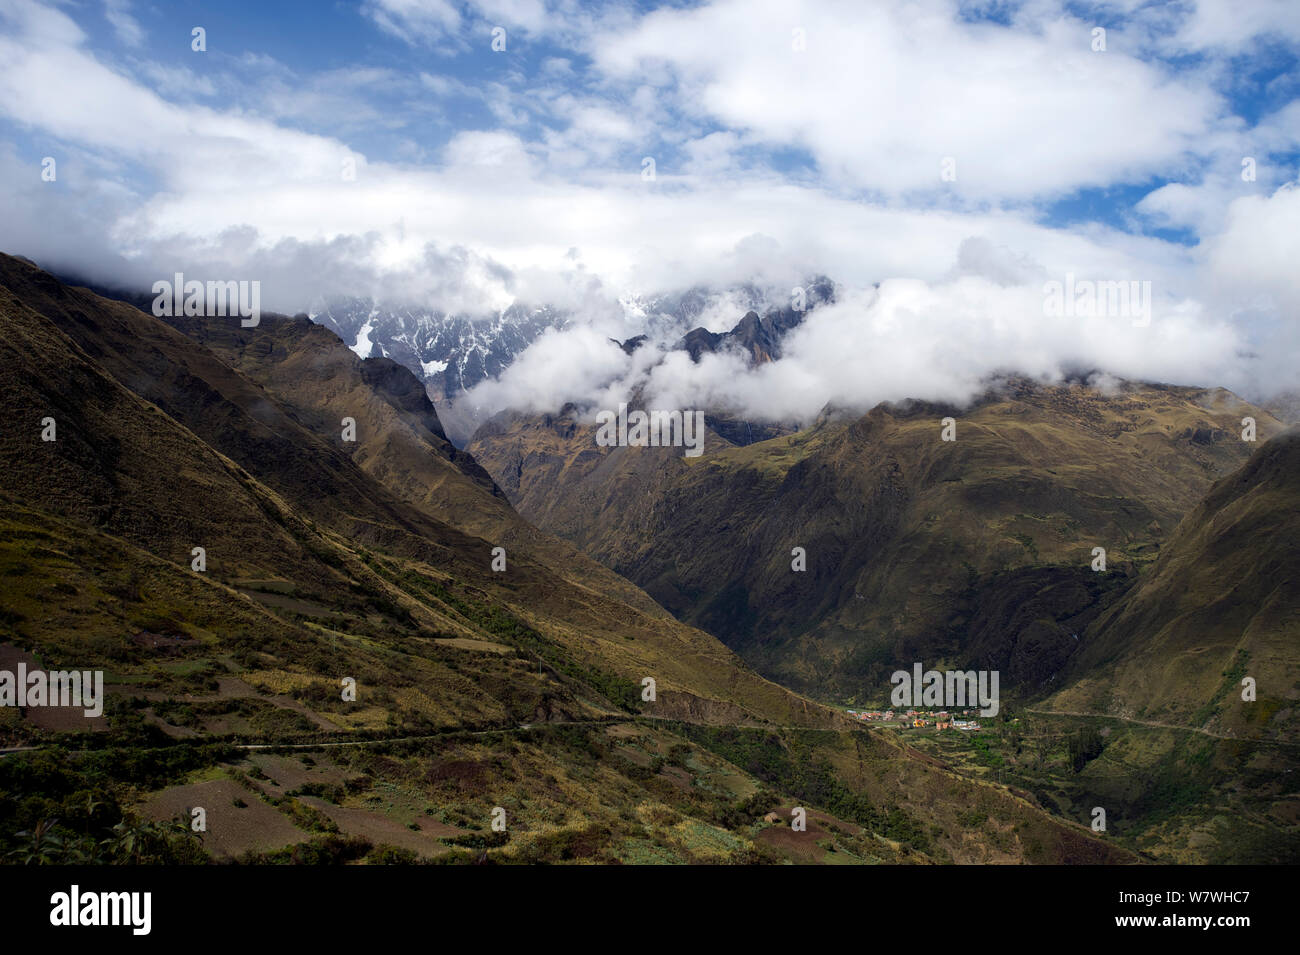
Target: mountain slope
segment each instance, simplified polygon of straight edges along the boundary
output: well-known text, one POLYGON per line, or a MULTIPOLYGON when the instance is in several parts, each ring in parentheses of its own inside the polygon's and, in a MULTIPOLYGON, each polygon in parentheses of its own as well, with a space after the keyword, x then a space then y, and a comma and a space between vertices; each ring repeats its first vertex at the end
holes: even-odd
MULTIPOLYGON (((500 575, 488 569, 488 542, 438 519, 382 482, 382 469, 337 446, 331 401, 261 384, 201 343, 130 307, 60 285, 25 262, 0 257, 0 398, 13 412, 0 447, 9 480, 0 492, 0 661, 106 670, 110 689, 102 722, 63 724, 42 709, 0 710, 0 738, 36 748, 0 758, 0 849, 7 857, 63 861, 197 861, 180 835, 136 826, 132 813, 165 821, 174 807, 211 806, 213 854, 255 861, 402 860, 392 839, 469 862, 488 850, 504 861, 562 861, 608 854, 612 859, 818 861, 826 837, 859 861, 1132 861, 1132 855, 1047 815, 1023 796, 954 774, 756 676, 708 635, 566 579, 523 553, 500 575), (764 840, 762 814, 798 799, 821 814, 807 844, 764 840), (262 759, 254 748, 290 741, 320 747, 315 756, 262 759), (958 823, 958 808, 978 801, 997 840, 958 823), (505 805, 513 821, 507 838, 488 838, 486 816, 505 805), (191 570, 190 547, 207 548, 207 569, 191 570), (658 680, 657 700, 640 697, 642 676, 658 680), (43 417, 56 418, 56 441, 40 441, 43 417), (338 689, 355 679, 355 700, 338 689)), ((446 488, 500 502, 470 463, 437 444, 437 421, 389 365, 338 362, 342 342, 318 339, 292 321, 267 315, 247 351, 266 356, 283 347, 287 366, 305 377, 314 360, 327 396, 354 371, 373 391, 349 390, 359 426, 381 420, 420 435, 446 488), (310 345, 298 352, 295 326, 310 345)))
POLYGON ((1097 712, 1195 727, 1239 738, 1297 738, 1296 700, 1300 698, 1300 669, 1296 652, 1300 624, 1300 434, 1293 429, 1269 440, 1241 469, 1218 482, 1180 525, 1152 568, 1133 589, 1089 626, 1082 648, 1071 662, 1072 685, 1054 696, 1046 705, 1063 710, 1097 712), (1242 677, 1257 680, 1257 700, 1242 701, 1242 677))
POLYGON ((1048 387, 1013 380, 964 410, 915 403, 877 408, 861 418, 828 412, 811 429, 740 448, 706 442, 704 457, 689 460, 670 448, 597 448, 591 428, 571 418, 505 418, 483 428, 468 447, 527 518, 573 542, 637 583, 680 618, 714 632, 762 672, 793 686, 834 696, 884 696, 888 674, 915 661, 969 663, 1003 671, 1003 686, 1047 687, 1072 651, 1074 636, 1158 551, 1160 545, 1215 480, 1247 459, 1252 446, 1238 439, 1241 417, 1253 413, 1265 438, 1282 425, 1226 392, 1135 384, 1114 395, 1075 385, 1048 387), (1107 549, 1107 574, 1091 573, 1094 546, 1107 549), (956 441, 941 441, 941 418, 956 418, 956 441), (806 549, 807 572, 791 570, 796 546, 806 549), (998 606, 999 597, 1018 587, 1023 598, 998 606))
POLYGON ((650 615, 664 617, 663 611, 634 586, 558 539, 538 531, 520 518, 477 461, 447 441, 436 411, 417 378, 404 367, 384 358, 357 359, 330 331, 303 319, 270 318, 250 330, 219 319, 187 318, 170 320, 173 325, 259 386, 315 433, 338 435, 330 444, 396 497, 432 518, 506 549, 508 557, 523 555, 539 560, 573 586, 602 594, 613 594, 650 615), (344 418, 355 421, 355 441, 342 441, 344 418))
MULTIPOLYGON (((344 586, 330 564, 344 563, 352 579, 363 574, 356 561, 371 549, 390 555, 395 565, 370 564, 367 583, 384 599, 434 626, 446 607, 431 614, 418 588, 400 586, 401 562, 415 562, 414 572, 434 580, 450 578, 498 603, 563 646, 574 658, 634 681, 653 675, 661 687, 658 704, 664 716, 720 708, 743 718, 799 723, 805 705, 783 690, 738 667, 734 656, 706 635, 676 623, 641 595, 633 607, 613 595, 636 590, 602 569, 593 587, 571 583, 521 551, 509 555, 505 574, 490 570, 492 542, 471 536, 403 500, 367 474, 341 446, 336 427, 315 431, 313 420, 222 361, 209 349, 139 310, 63 286, 44 273, 13 259, 4 259, 0 280, 10 294, 11 341, 24 341, 23 334, 44 335, 42 353, 74 366, 78 352, 97 357, 99 387, 109 389, 115 402, 133 404, 120 385, 125 384, 166 413, 158 417, 193 449, 189 457, 228 455, 239 482, 222 484, 211 467, 166 466, 173 453, 149 456, 154 431, 129 415, 93 423, 75 420, 90 411, 60 384, 70 373, 55 365, 23 404, 38 408, 61 406, 76 417, 64 424, 70 441, 83 434, 128 451, 125 468, 141 471, 138 479, 105 478, 105 513, 143 515, 124 527, 110 521, 105 528, 184 566, 193 546, 207 546, 211 574, 235 587, 244 581, 285 581, 311 590, 310 599, 328 603, 328 590, 344 586), (253 511, 246 498, 256 493, 277 502, 273 516, 235 537, 224 534, 225 516, 253 511), (190 474, 211 492, 188 491, 184 478, 190 474), (285 525, 294 539, 292 546, 266 522, 285 525), (42 318, 72 336, 72 341, 50 333, 42 318), (353 550, 350 560, 330 550, 331 544, 353 550), (302 556, 323 548, 318 560, 302 556), (599 576, 618 582, 602 588, 599 576), (204 522, 194 530, 185 520, 204 522)), ((461 500, 488 501, 509 512, 476 475, 463 473, 454 463, 431 453, 432 468, 460 481, 461 500)), ((305 360, 325 368, 340 354, 360 365, 336 338, 318 329, 329 341, 312 339, 305 360)), ((45 473, 39 458, 16 490, 21 501, 39 508, 45 496, 45 473)), ((264 315, 256 341, 273 350, 277 324, 293 321, 264 315)), ((116 467, 113 452, 96 449, 81 456, 112 472, 116 467)), ((88 496, 97 485, 81 476, 66 481, 75 495, 88 496)), ((381 392, 373 406, 392 409, 391 396, 381 392)), ((79 513, 90 513, 94 501, 77 501, 79 513)))

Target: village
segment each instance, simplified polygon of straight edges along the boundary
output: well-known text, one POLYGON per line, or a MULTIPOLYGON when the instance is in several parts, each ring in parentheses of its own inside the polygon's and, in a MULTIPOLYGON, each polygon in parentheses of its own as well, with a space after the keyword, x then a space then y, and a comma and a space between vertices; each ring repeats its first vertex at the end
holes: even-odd
POLYGON ((937 730, 949 729, 969 732, 980 730, 982 726, 977 720, 970 718, 975 711, 968 709, 950 711, 944 710, 920 710, 910 709, 905 712, 891 709, 881 710, 860 711, 849 709, 848 714, 859 721, 904 729, 933 727, 937 730))

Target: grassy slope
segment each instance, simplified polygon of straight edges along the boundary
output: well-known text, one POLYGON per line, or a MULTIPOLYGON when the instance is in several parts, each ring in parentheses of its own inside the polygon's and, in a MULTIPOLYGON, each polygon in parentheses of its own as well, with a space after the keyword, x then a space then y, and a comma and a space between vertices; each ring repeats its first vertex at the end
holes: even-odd
POLYGON ((1300 742, 1294 702, 1300 698, 1300 669, 1296 657, 1296 640, 1300 630, 1300 608, 1295 597, 1300 578, 1300 438, 1293 430, 1269 441, 1242 469, 1219 482, 1185 519, 1153 568, 1124 599, 1095 621, 1070 669, 1074 684, 1051 699, 1050 706, 1067 711, 1097 712, 1194 727, 1237 738, 1272 738, 1300 742), (1257 681, 1255 702, 1241 700, 1241 680, 1250 675, 1257 681))
MULTIPOLYGON (((49 498, 43 462, 53 458, 56 470, 70 466, 50 450, 76 448, 85 469, 112 469, 115 459, 94 443, 122 445, 122 469, 133 476, 110 506, 114 515, 142 514, 122 536, 185 565, 192 545, 208 546, 210 573, 232 585, 241 580, 280 580, 327 604, 356 580, 424 625, 438 625, 439 615, 422 608, 428 599, 401 579, 407 572, 437 581, 455 580, 480 603, 495 603, 564 646, 568 656, 635 681, 655 676, 664 713, 705 711, 714 706, 758 721, 826 723, 827 715, 806 704, 740 666, 734 655, 705 634, 672 621, 641 595, 634 607, 616 598, 629 584, 579 586, 523 552, 511 552, 506 574, 493 574, 489 565, 493 542, 471 536, 406 501, 370 476, 340 446, 335 429, 319 432, 310 428, 311 419, 182 334, 131 307, 66 288, 30 266, 9 258, 4 280, 24 294, 22 304, 11 298, 12 348, 27 349, 26 334, 48 338, 29 344, 52 362, 45 376, 31 380, 38 390, 18 400, 35 422, 50 408, 63 411, 67 444, 40 447, 38 430, 13 434, 13 456, 31 471, 14 484, 37 507, 49 498), (96 404, 74 402, 62 364, 77 364, 77 353, 97 355, 96 387, 124 407, 157 403, 160 432, 187 446, 186 452, 150 447, 157 437, 146 412, 97 418, 96 404), (206 454, 235 476, 210 474, 197 462, 206 454), (361 551, 383 552, 389 564, 362 566, 361 551), (27 303, 80 343, 60 340, 27 303), (43 460, 26 453, 33 446, 46 453, 43 460), (248 498, 276 502, 264 509, 248 498), (128 383, 141 393, 134 395, 117 383, 128 383), (79 452, 84 435, 92 450, 79 452)), ((461 479, 462 513, 493 495, 472 477, 444 468, 461 479)), ((67 479, 73 495, 96 486, 84 473, 67 479)), ((335 349, 354 358, 334 337, 335 349)), ((108 529, 127 530, 109 518, 108 529)), ((79 501, 82 515, 93 505, 79 501)))
MULTIPOLYGON (((239 775, 240 755, 224 747, 243 741, 362 739, 513 727, 531 721, 627 719, 628 710, 703 723, 832 726, 837 717, 755 676, 708 636, 551 573, 541 557, 517 556, 504 577, 487 570, 488 542, 433 518, 431 505, 403 499, 312 428, 306 407, 289 402, 187 338, 134 310, 61 286, 22 263, 7 259, 0 306, 0 398, 13 413, 0 445, 10 479, 3 490, 0 641, 44 667, 104 668, 111 686, 107 734, 67 735, 5 710, 0 729, 7 741, 55 748, 0 760, 0 814, 11 831, 58 816, 62 849, 47 838, 36 850, 67 861, 94 850, 93 834, 138 798, 201 778, 239 775), (644 673, 659 678, 658 702, 640 702, 635 681, 644 673), (38 423, 47 413, 58 419, 59 441, 43 444, 38 423), (189 570, 190 546, 208 547, 207 573, 189 570), (358 702, 339 699, 340 676, 358 680, 358 702), (119 808, 96 808, 85 792, 100 792, 119 808)), ((497 799, 518 798, 524 849, 499 848, 501 858, 573 858, 572 843, 595 826, 604 852, 665 851, 684 859, 746 857, 760 806, 727 816, 727 806, 769 784, 772 799, 835 798, 792 770, 818 751, 831 761, 850 739, 837 733, 804 742, 765 741, 761 750, 798 749, 774 777, 720 762, 715 739, 690 740, 668 727, 651 732, 656 750, 677 751, 701 780, 720 773, 730 781, 705 802, 679 794, 681 776, 662 770, 616 785, 621 765, 602 744, 578 741, 558 748, 472 744, 497 799), (549 800, 535 791, 533 771, 573 781, 549 800), (593 793, 557 823, 564 797, 577 785, 593 793), (591 767, 568 751, 594 747, 591 767)), ((877 807, 837 797, 847 811, 883 831, 843 843, 878 861, 895 861, 904 846, 887 833, 906 833, 919 858, 973 857, 983 844, 980 832, 949 832, 945 812, 928 801, 909 807, 904 792, 921 773, 962 791, 967 784, 886 744, 871 759, 877 807)), ((1000 813, 1038 835, 1024 844, 998 836, 1005 859, 1126 859, 1124 854, 1097 844, 1002 792, 1000 813)), ((470 744, 453 736, 413 755, 414 783, 401 765, 380 761, 367 768, 375 784, 477 820, 479 796, 421 783, 420 761, 470 744)), ((274 808, 309 835, 329 829, 301 803, 277 796, 274 808)), ((491 490, 464 468, 464 482, 491 498, 491 490)))
POLYGON ((858 419, 827 417, 805 432, 739 448, 728 447, 692 461, 658 449, 596 449, 590 430, 567 422, 505 421, 481 432, 469 447, 526 516, 572 540, 643 587, 678 616, 716 633, 762 671, 806 690, 847 697, 883 685, 889 671, 915 660, 983 663, 1035 684, 1057 671, 1065 642, 1156 554, 1159 546, 1211 483, 1246 460, 1252 447, 1238 439, 1240 417, 1253 412, 1265 437, 1282 426, 1224 391, 1133 385, 1119 396, 1074 387, 1047 388, 1016 382, 965 411, 919 405, 878 408, 858 419), (1025 622, 1024 646, 972 645, 966 631, 993 611, 987 597, 1004 591, 1009 576, 1046 566, 1064 586, 1025 622), (1088 569, 1093 546, 1106 547, 1112 582, 1093 578, 1088 569), (959 420, 956 442, 941 442, 939 420, 950 413, 959 420), (807 548, 808 572, 791 573, 791 548, 807 548), (1041 618, 1049 623, 1050 634, 1027 630, 1041 618))

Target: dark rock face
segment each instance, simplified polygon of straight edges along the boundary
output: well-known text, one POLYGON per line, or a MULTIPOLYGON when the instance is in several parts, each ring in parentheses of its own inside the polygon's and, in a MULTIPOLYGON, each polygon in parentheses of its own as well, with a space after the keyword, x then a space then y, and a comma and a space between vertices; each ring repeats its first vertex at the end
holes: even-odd
POLYGON ((725 335, 708 332, 704 327, 699 327, 686 334, 673 348, 680 350, 686 350, 690 355, 693 361, 698 362, 703 353, 713 353, 719 350, 720 345, 725 339, 725 335))
POLYGON ((1096 574, 1087 567, 1041 567, 1010 572, 979 582, 971 591, 971 598, 964 608, 969 615, 966 636, 966 660, 973 666, 1001 671, 1005 684, 1045 690, 1064 668, 1067 660, 1081 645, 1087 626, 1132 583, 1126 575, 1119 573, 1096 574))
POLYGON ((370 357, 361 364, 361 374, 366 383, 380 392, 397 407, 406 412, 417 416, 426 428, 445 440, 446 436, 432 404, 421 381, 406 367, 386 358, 370 357))
POLYGON ((738 446, 744 446, 794 432, 797 428, 792 424, 786 424, 751 420, 721 415, 706 415, 706 423, 707 427, 731 444, 738 446))
POLYGON ((730 331, 723 333, 712 333, 702 327, 695 328, 682 337, 673 348, 687 350, 693 361, 698 362, 704 353, 714 353, 727 349, 735 349, 746 356, 750 366, 776 360, 781 356, 782 342, 786 334, 801 323, 808 310, 834 301, 834 286, 828 279, 820 278, 804 288, 802 301, 778 308, 769 306, 761 316, 757 310, 750 309, 730 331))

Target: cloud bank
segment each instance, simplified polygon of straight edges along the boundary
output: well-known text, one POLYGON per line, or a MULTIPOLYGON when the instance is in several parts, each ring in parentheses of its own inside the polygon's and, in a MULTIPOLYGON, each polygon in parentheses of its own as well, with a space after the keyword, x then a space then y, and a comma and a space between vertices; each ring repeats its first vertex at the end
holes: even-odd
MULTIPOLYGON (((1051 378, 1084 367, 1128 377, 1228 386, 1254 397, 1297 387, 1300 113, 1300 7, 1292 3, 1200 1, 1160 8, 1129 0, 1094 5, 1041 0, 996 4, 934 0, 874 4, 716 1, 648 10, 628 4, 374 0, 321 13, 341 20, 330 69, 315 69, 213 32, 207 52, 190 52, 187 21, 146 19, 125 0, 92 10, 27 0, 0 0, 0 248, 105 284, 142 288, 171 273, 261 281, 265 306, 294 313, 330 296, 360 296, 429 309, 490 315, 517 301, 569 310, 573 326, 544 336, 503 377, 471 395, 475 407, 553 409, 565 401, 617 403, 616 392, 643 386, 671 405, 731 405, 757 416, 806 418, 826 403, 967 395, 982 377, 1008 369, 1051 378), (628 357, 605 339, 633 334, 620 301, 637 294, 754 282, 780 289, 819 273, 841 284, 838 304, 812 313, 778 362, 750 372, 729 355, 691 362, 650 349, 628 357), (1150 282, 1153 320, 1141 329, 1117 319, 1054 320, 1043 313, 1043 284, 1071 275, 1095 282, 1150 282), (490 48, 497 25, 509 36, 504 51, 490 48), (57 161, 57 179, 41 177, 45 158, 57 161)), ((721 303, 699 322, 719 332, 741 317, 721 303)))

